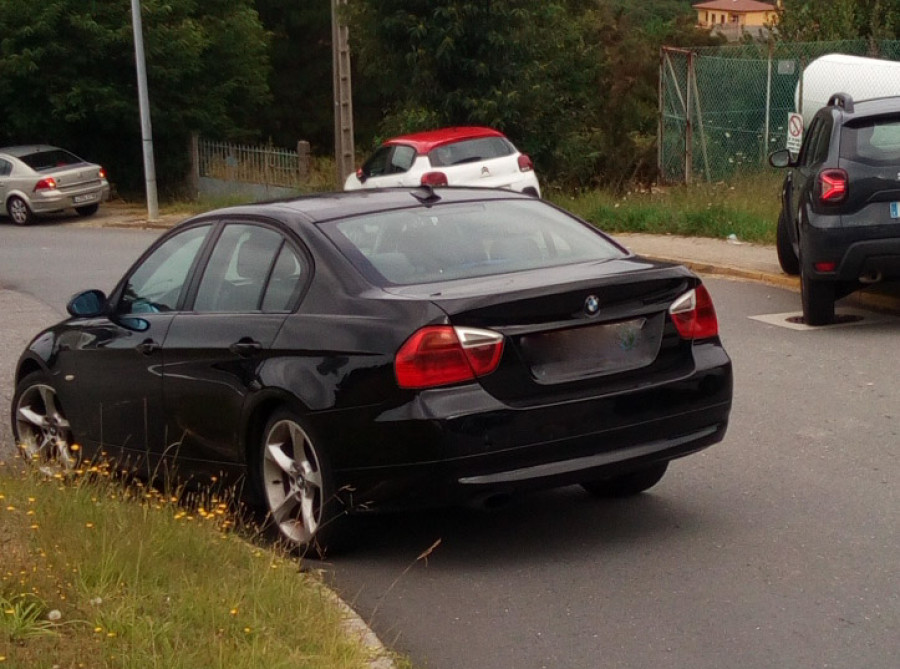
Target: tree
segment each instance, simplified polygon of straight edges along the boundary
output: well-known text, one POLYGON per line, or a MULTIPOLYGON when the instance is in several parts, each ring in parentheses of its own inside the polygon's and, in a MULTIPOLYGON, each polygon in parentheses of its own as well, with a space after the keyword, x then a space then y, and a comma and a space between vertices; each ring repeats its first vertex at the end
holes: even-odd
POLYGON ((272 34, 270 86, 272 101, 261 117, 263 136, 272 138, 276 145, 291 147, 299 138, 312 142, 314 151, 330 153, 333 149, 333 116, 331 22, 330 1, 324 0, 308 3, 291 0, 256 0, 256 6, 263 25, 272 34))
POLYGON ((785 41, 826 41, 865 38, 876 40, 896 38, 900 15, 900 0, 835 0, 825 3, 812 0, 785 0, 778 26, 778 33, 785 41))
MULTIPOLYGON (((119 189, 140 191, 142 180, 141 146, 130 3, 119 0, 4 0, 0 5, 0 117, 0 139, 5 143, 47 142, 62 145, 106 166, 119 189)), ((268 39, 249 0, 143 0, 142 13, 158 180, 164 190, 175 191, 182 185, 188 158, 187 139, 192 130, 223 137, 249 137, 256 133, 255 117, 268 101, 268 39)))
POLYGON ((506 132, 521 149, 531 154, 543 179, 568 189, 599 185, 620 187, 633 179, 652 179, 655 168, 654 147, 656 129, 659 44, 671 38, 685 44, 709 42, 709 36, 694 29, 690 6, 683 2, 629 3, 622 0, 487 0, 361 0, 351 4, 351 34, 356 62, 363 64, 360 73, 368 89, 377 91, 382 103, 377 109, 381 136, 445 125, 474 123, 493 126, 506 132))

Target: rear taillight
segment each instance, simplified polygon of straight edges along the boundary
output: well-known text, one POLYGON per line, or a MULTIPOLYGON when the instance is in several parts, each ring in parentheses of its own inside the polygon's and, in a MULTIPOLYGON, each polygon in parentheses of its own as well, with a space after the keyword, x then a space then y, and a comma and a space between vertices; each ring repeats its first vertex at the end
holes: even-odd
POLYGON ((518 165, 521 172, 527 172, 533 170, 533 163, 529 156, 524 154, 520 154, 518 158, 518 165))
POLYGON ((846 171, 842 169, 827 169, 819 173, 817 180, 817 185, 818 195, 821 202, 833 204, 841 202, 846 199, 848 192, 848 176, 846 171))
POLYGON ((56 189, 57 185, 55 179, 50 177, 39 180, 35 186, 33 190, 36 192, 44 190, 49 190, 56 189))
POLYGON ((107 177, 107 173, 105 169, 102 167, 99 168, 98 177, 102 179, 103 179, 107 177))
POLYGON ((395 374, 400 387, 414 389, 434 387, 473 380, 491 373, 497 368, 503 351, 504 343, 503 335, 492 331, 473 328, 446 326, 427 326, 414 333, 401 347, 394 358, 395 374))
POLYGON ((669 309, 669 313, 677 330, 682 338, 690 340, 714 337, 718 335, 718 322, 712 300, 706 288, 702 284, 676 299, 669 309))
POLYGON ((423 174, 420 181, 421 185, 440 186, 448 186, 448 179, 445 173, 438 171, 434 172, 428 172, 423 174))

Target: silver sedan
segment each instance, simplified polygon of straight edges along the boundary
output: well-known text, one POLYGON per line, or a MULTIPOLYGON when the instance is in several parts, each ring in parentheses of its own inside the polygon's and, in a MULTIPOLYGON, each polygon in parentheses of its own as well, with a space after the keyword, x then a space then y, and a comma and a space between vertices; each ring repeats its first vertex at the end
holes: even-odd
POLYGON ((98 209, 100 203, 109 198, 109 186, 105 170, 99 165, 88 162, 66 150, 48 145, 31 145, 0 148, 0 198, 7 213, 14 223, 21 225, 29 224, 39 215, 71 209, 83 216, 93 215, 98 209))

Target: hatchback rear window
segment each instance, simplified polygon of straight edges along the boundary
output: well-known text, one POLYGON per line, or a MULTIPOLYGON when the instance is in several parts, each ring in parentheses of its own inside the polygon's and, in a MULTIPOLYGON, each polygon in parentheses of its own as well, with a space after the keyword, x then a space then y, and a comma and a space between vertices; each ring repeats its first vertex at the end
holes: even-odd
POLYGON ((21 156, 20 160, 36 171, 44 171, 56 168, 83 163, 82 159, 67 151, 60 149, 42 151, 21 156))
POLYGON ((515 150, 509 141, 501 137, 487 137, 461 141, 437 147, 428 154, 429 160, 433 167, 443 167, 497 158, 511 155, 515 150))
POLYGON ((895 115, 864 119, 847 124, 843 129, 841 139, 841 157, 846 159, 865 163, 876 164, 895 163, 900 162, 900 116, 895 115))
POLYGON ((500 200, 439 205, 423 208, 381 212, 323 224, 322 229, 364 275, 377 285, 394 284, 406 285, 485 276, 622 257, 626 253, 592 227, 539 200, 500 200))

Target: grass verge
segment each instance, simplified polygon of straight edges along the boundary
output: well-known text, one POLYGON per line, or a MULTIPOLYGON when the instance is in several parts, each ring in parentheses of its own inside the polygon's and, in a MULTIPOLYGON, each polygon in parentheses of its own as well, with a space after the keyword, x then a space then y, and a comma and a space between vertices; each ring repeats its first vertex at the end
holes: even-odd
POLYGON ((248 544, 237 529, 227 503, 210 494, 193 496, 189 505, 149 488, 112 481, 102 466, 70 479, 49 479, 28 468, 0 463, 0 542, 4 557, 0 573, 0 666, 23 667, 170 669, 224 668, 235 669, 281 668, 353 668, 369 666, 372 652, 347 631, 345 616, 316 574, 299 570, 299 562, 275 550, 248 544))
POLYGON ((632 191, 620 196, 602 191, 591 191, 574 197, 548 193, 548 199, 578 215, 610 233, 627 232, 725 238, 732 234, 742 241, 769 244, 774 244, 777 219, 780 209, 780 197, 783 174, 771 170, 738 178, 726 183, 683 185, 632 191))

